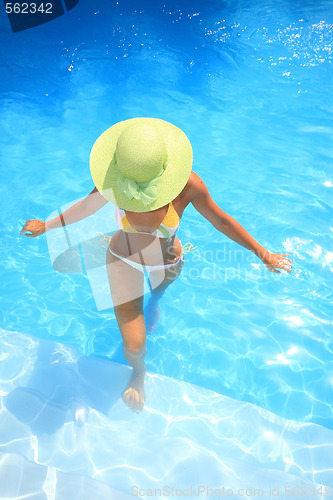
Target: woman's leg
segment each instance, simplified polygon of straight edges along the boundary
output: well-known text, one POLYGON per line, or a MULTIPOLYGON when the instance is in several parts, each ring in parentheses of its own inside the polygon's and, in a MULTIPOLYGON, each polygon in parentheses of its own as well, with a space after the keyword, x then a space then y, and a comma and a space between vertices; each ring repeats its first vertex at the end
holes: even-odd
POLYGON ((123 340, 123 351, 126 359, 133 369, 132 375, 127 388, 123 394, 123 400, 130 408, 136 411, 141 411, 145 401, 144 385, 145 367, 144 360, 146 352, 146 328, 143 310, 144 278, 143 273, 133 268, 128 264, 107 251, 107 269, 114 309, 116 317, 123 340))
POLYGON ((146 315, 146 324, 148 333, 152 333, 156 329, 160 313, 158 302, 169 285, 178 278, 182 270, 185 261, 180 260, 176 265, 163 270, 153 271, 149 273, 149 281, 151 289, 151 295, 145 311, 146 315))

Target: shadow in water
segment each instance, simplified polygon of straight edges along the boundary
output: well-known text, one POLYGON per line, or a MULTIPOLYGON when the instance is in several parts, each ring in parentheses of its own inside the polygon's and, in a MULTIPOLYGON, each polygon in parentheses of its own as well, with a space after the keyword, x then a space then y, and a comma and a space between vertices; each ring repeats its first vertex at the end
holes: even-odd
POLYGON ((4 399, 4 403, 7 408, 20 422, 29 425, 33 434, 37 436, 44 433, 52 434, 67 422, 72 421, 79 426, 83 423, 89 410, 93 409, 107 415, 112 407, 119 399, 126 386, 130 373, 130 369, 118 370, 117 364, 98 358, 78 356, 73 359, 73 353, 68 347, 46 342, 48 343, 39 343, 36 351, 33 369, 25 386, 15 387, 4 399))

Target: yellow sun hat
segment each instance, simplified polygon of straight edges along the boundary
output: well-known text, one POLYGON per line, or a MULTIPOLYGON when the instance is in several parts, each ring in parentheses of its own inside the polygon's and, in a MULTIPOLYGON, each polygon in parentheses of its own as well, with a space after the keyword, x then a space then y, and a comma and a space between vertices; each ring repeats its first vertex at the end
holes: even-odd
POLYGON ((134 118, 116 123, 99 136, 92 148, 90 158, 90 169, 93 181, 99 192, 109 201, 125 210, 136 212, 147 212, 160 208, 176 198, 185 186, 189 178, 192 167, 193 157, 192 148, 189 140, 183 131, 174 125, 164 120, 152 118, 134 118))

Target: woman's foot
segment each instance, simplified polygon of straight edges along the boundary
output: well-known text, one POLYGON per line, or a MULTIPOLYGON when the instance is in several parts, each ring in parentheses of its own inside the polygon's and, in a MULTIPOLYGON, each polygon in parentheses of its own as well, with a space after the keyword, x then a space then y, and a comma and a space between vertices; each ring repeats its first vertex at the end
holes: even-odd
POLYGON ((160 309, 158 305, 158 301, 162 295, 162 294, 158 295, 152 294, 149 299, 148 303, 145 309, 146 327, 147 333, 152 333, 156 330, 159 318, 160 318, 160 309))
POLYGON ((143 409, 145 402, 146 395, 144 389, 144 379, 146 370, 145 368, 142 372, 138 373, 133 370, 133 372, 126 389, 122 394, 122 398, 124 402, 129 408, 138 413, 143 409))

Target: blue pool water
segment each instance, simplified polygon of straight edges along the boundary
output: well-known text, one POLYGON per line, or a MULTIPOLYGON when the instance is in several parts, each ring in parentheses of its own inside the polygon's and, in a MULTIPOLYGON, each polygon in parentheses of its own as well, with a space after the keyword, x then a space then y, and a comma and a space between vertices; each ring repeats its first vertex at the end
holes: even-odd
POLYGON ((12 35, 7 19, 2 14, 0 27, 1 79, 0 149, 1 161, 1 329, 76 347, 79 353, 124 364, 119 333, 112 308, 98 311, 87 276, 58 273, 52 268, 45 235, 36 239, 19 237, 19 232, 27 218, 45 219, 56 209, 87 194, 93 187, 89 169, 89 152, 98 135, 114 122, 137 116, 150 116, 170 121, 186 131, 194 149, 194 170, 203 178, 217 204, 242 224, 266 249, 291 254, 294 264, 292 275, 269 273, 257 259, 220 233, 191 207, 186 208, 180 231, 181 243, 191 242, 197 248, 188 254, 180 280, 168 289, 161 303, 161 319, 156 333, 148 337, 147 371, 192 384, 270 411, 284 419, 317 424, 333 430, 332 396, 333 382, 332 276, 333 266, 332 225, 332 150, 333 80, 332 63, 333 1, 329 0, 294 2, 283 0, 248 0, 196 2, 124 2, 82 0, 69 14, 42 26, 12 35))

